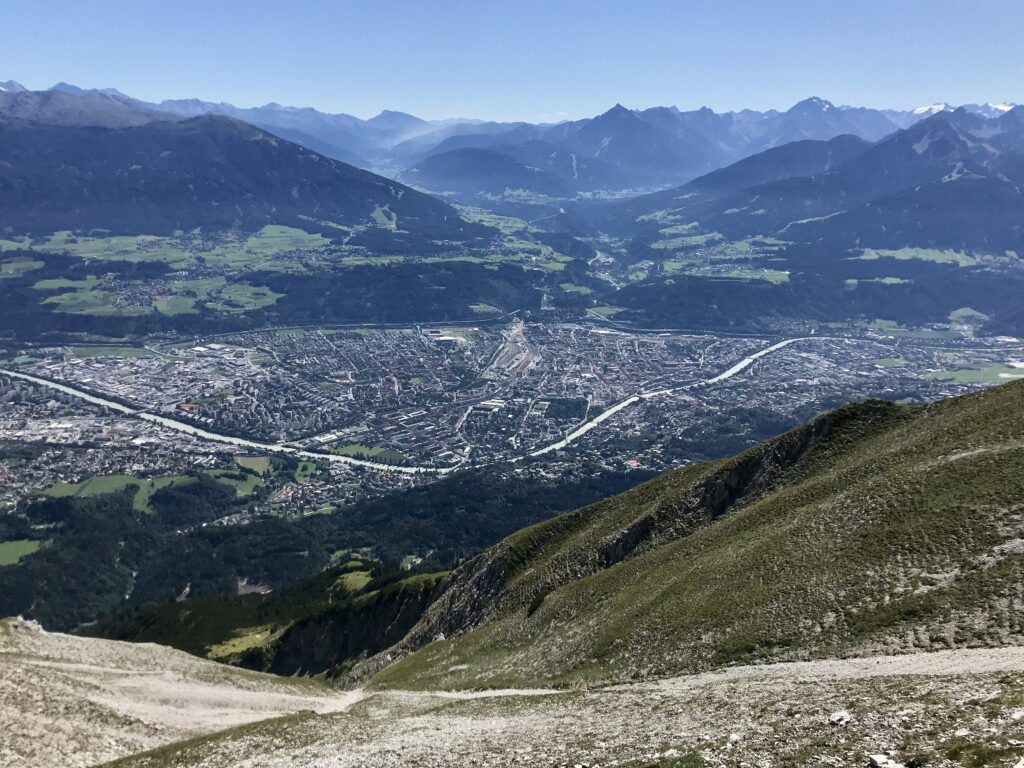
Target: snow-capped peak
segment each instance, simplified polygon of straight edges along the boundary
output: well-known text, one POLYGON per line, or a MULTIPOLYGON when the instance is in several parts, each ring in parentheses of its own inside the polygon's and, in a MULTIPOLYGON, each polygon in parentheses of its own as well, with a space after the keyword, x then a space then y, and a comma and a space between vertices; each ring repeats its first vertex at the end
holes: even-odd
POLYGON ((953 108, 948 103, 937 103, 919 107, 913 110, 913 114, 917 115, 934 114, 946 111, 952 111, 953 108))

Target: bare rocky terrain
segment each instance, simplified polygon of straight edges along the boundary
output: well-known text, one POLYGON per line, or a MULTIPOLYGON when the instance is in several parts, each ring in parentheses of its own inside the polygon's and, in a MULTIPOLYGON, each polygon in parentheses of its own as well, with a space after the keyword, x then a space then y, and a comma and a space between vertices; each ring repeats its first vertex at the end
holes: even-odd
POLYGON ((117 765, 147 768, 171 766, 236 767, 316 766, 320 768, 424 766, 792 766, 796 765, 1015 766, 1024 754, 1024 648, 1004 648, 742 667, 639 685, 513 696, 500 692, 469 694, 394 691, 370 693, 343 712, 285 718, 121 761, 117 765))
POLYGON ((358 694, 327 689, 306 679, 281 678, 228 667, 154 644, 131 644, 45 632, 36 623, 11 618, 0 623, 0 764, 8 768, 86 766, 230 727, 300 711, 330 712, 343 708, 358 698, 358 694))
POLYGON ((793 765, 1016 766, 1024 753, 1024 648, 970 649, 905 655, 734 667, 710 673, 587 690, 495 690, 470 692, 336 691, 307 680, 276 678, 226 667, 159 646, 80 638, 42 631, 33 623, 10 619, 0 625, 0 761, 11 768, 96 765, 112 759, 122 768, 307 766, 321 768, 368 766, 784 766, 793 765))

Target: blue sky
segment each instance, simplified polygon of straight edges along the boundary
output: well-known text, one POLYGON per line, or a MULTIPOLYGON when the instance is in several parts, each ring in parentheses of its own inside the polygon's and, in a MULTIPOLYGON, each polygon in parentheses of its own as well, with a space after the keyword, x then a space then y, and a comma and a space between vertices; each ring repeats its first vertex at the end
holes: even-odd
POLYGON ((113 87, 146 100, 192 97, 251 106, 273 101, 368 117, 387 107, 431 118, 463 116, 493 119, 553 120, 593 115, 619 102, 631 108, 673 104, 685 109, 707 105, 717 110, 785 108, 810 94, 855 105, 906 108, 934 102, 1024 101, 1024 0, 412 0, 13 0, 1 10, 0 80, 12 78, 31 88, 45 88, 62 79, 86 87, 113 87))

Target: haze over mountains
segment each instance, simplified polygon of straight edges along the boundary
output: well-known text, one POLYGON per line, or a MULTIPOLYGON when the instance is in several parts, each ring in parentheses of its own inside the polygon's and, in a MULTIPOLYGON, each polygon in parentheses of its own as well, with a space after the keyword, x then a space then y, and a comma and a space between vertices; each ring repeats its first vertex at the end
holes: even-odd
MULTIPOLYGON (((1019 257, 1024 247, 1024 107, 930 107, 903 113, 839 107, 811 98, 782 113, 612 109, 592 119, 549 125, 425 121, 393 111, 368 120, 272 105, 233 112, 264 127, 221 114, 229 107, 204 103, 145 104, 112 90, 86 91, 63 83, 48 91, 20 90, 10 83, 0 96, 2 223, 6 237, 44 237, 66 230, 149 237, 199 229, 249 233, 278 224, 324 236, 310 241, 320 282, 306 287, 304 319, 323 312, 339 319, 470 319, 482 305, 493 311, 607 305, 623 312, 618 319, 654 326, 764 329, 792 321, 831 322, 880 317, 900 322, 941 323, 957 310, 971 309, 992 329, 1015 333, 1021 322, 1019 257), (361 299, 358 305, 318 296, 342 274, 329 266, 381 265, 380 257, 412 263, 386 273, 406 308, 396 317, 394 300, 361 299), (403 158, 421 158, 394 176, 434 196, 335 159, 343 150, 395 164, 403 158), (431 274, 460 299, 450 311, 439 293, 404 290, 431 274), (632 187, 663 188, 674 177, 687 183, 620 201, 632 187), (612 272, 596 263, 595 245, 614 253, 612 272), (489 212, 471 212, 448 203, 473 204, 489 212), (458 269, 434 265, 438 259, 461 262, 458 269)), ((46 327, 64 316, 37 291, 38 273, 8 281, 12 289, 24 278, 25 326, 46 327)), ((286 293, 298 290, 291 277, 229 274, 286 293)), ((263 311, 297 320, 297 295, 263 311)), ((385 285, 371 268, 360 285, 385 285)))
POLYGON ((637 219, 661 210, 675 223, 700 222, 691 233, 714 232, 736 239, 761 234, 802 241, 824 241, 832 247, 900 248, 908 245, 1001 252, 1018 246, 1021 229, 1015 219, 1024 170, 1021 161, 1024 148, 1024 108, 1015 108, 989 120, 962 108, 952 112, 940 112, 873 144, 846 134, 827 142, 805 141, 783 145, 704 176, 682 187, 637 198, 618 207, 634 228, 637 219), (991 217, 990 225, 965 227, 955 223, 980 216, 991 217), (908 208, 920 209, 919 216, 906 216, 908 208))
MULTIPOLYGON (((523 182, 525 190, 558 196, 580 192, 641 190, 681 183, 771 147, 802 139, 826 140, 845 133, 874 141, 939 111, 953 111, 944 103, 903 111, 833 105, 822 98, 809 98, 784 111, 742 111, 717 113, 707 108, 685 111, 670 106, 628 110, 620 104, 595 117, 552 124, 454 119, 427 121, 406 113, 387 110, 369 120, 272 103, 250 109, 189 98, 147 103, 127 96, 114 89, 84 89, 62 82, 45 91, 28 91, 12 80, 0 85, 0 113, 66 125, 126 126, 159 119, 220 115, 237 118, 332 158, 420 184, 431 191, 445 192, 456 167, 461 185, 476 184, 485 192, 506 177, 523 182), (74 111, 55 93, 86 97, 74 111), (491 156, 468 151, 489 149, 491 156)), ((1011 104, 964 105, 967 111, 989 117, 1009 111, 1011 104)))
MULTIPOLYGON (((17 221, 26 233, 100 228, 116 234, 165 234, 202 227, 258 229, 268 223, 290 223, 323 230, 322 219, 333 223, 326 231, 335 235, 352 234, 351 227, 374 222, 374 215, 407 235, 460 239, 472 230, 448 204, 369 172, 317 154, 233 118, 213 116, 125 124, 81 127, 73 121, 93 118, 86 108, 107 95, 91 94, 86 98, 48 91, 37 100, 36 120, 52 115, 54 125, 9 118, 0 123, 3 144, 2 155, 9 164, 0 183, 4 195, 0 207, 7 221, 17 221)), ((115 98, 106 116, 127 114, 115 98)))

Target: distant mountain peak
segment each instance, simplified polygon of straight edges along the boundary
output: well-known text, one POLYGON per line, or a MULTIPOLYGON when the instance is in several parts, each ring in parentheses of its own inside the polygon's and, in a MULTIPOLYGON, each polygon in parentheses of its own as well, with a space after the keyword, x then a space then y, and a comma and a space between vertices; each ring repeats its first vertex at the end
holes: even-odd
POLYGON ((131 99, 127 95, 114 88, 90 89, 84 89, 75 85, 61 81, 57 83, 48 90, 66 93, 79 96, 91 94, 99 94, 124 99, 131 99))
POLYGON ((835 105, 829 101, 818 97, 810 97, 798 102, 787 111, 790 113, 803 113, 821 111, 827 111, 835 108, 835 105))
POLYGON ((23 85, 13 80, 9 80, 5 82, 0 82, 0 91, 3 91, 15 93, 23 92, 27 90, 23 85))
POLYGON ((86 90, 72 84, 62 81, 60 81, 52 86, 48 90, 74 94, 75 95, 82 95, 86 93, 86 90))
POLYGON ((626 108, 620 103, 616 103, 614 106, 600 116, 612 116, 628 114, 632 115, 631 111, 626 108))
POLYGON ((947 103, 943 102, 918 107, 912 110, 913 114, 918 115, 929 115, 953 110, 952 106, 947 103))
POLYGON ((419 132, 424 126, 428 125, 426 121, 416 116, 404 112, 385 109, 372 118, 366 121, 366 125, 380 131, 405 133, 412 132, 419 132))
POLYGON ((423 123, 428 122, 406 112, 400 112, 397 110, 381 110, 380 113, 371 118, 366 122, 370 123, 377 122, 381 123, 398 121, 399 120, 409 122, 423 123))
POLYGON ((407 118, 412 118, 417 120, 421 120, 415 116, 405 112, 396 110, 384 109, 378 114, 369 120, 369 121, 381 119, 391 119, 396 117, 407 118))

